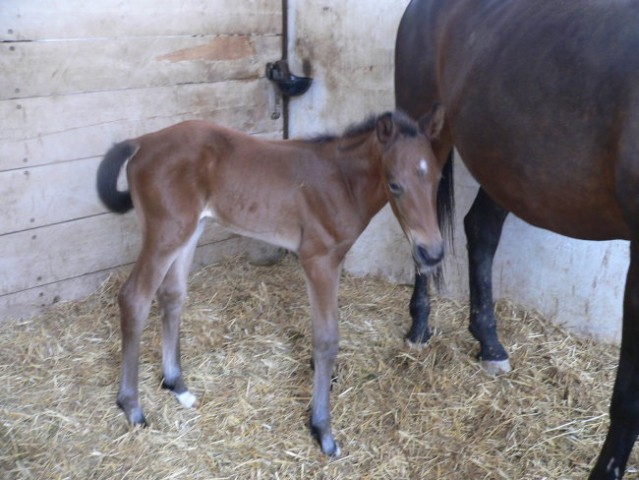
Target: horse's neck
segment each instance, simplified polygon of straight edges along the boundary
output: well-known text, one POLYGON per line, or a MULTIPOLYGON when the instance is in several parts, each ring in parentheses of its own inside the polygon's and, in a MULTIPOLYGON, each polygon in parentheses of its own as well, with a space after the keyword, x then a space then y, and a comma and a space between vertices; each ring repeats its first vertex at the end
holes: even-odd
POLYGON ((378 144, 371 136, 356 147, 349 147, 340 142, 336 145, 336 160, 355 203, 361 216, 368 222, 388 201, 383 182, 383 175, 379 148, 378 144))

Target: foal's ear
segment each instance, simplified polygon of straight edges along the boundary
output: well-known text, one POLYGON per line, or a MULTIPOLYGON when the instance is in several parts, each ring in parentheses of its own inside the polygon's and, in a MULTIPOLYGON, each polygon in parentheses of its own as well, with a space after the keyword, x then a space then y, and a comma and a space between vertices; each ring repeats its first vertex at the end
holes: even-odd
POLYGON ((382 115, 377 119, 376 130, 377 135, 378 139, 382 144, 386 144, 390 142, 394 137, 396 132, 396 127, 394 123, 392 113, 389 112, 382 115))
POLYGON ((434 140, 438 139, 443 129, 445 122, 445 114, 444 107, 439 103, 435 103, 431 112, 420 118, 418 122, 420 129, 430 140, 434 140))

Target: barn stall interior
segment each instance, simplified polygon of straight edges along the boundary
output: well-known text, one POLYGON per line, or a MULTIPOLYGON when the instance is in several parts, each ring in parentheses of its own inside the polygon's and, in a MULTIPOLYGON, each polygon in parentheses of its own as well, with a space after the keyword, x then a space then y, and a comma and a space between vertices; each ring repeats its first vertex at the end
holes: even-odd
MULTIPOLYGON (((272 139, 284 134, 283 103, 264 74, 265 65, 282 57, 283 2, 269 0, 213 1, 84 2, 69 0, 63 2, 7 1, 0 12, 3 45, 0 107, 5 121, 0 146, 0 187, 6 207, 0 225, 2 242, 0 312, 0 374, 6 387, 0 395, 0 471, 3 478, 368 478, 584 478, 607 430, 607 409, 617 350, 558 330, 539 316, 507 302, 499 302, 500 334, 514 356, 515 372, 495 379, 480 372, 466 327, 467 306, 440 298, 434 308, 435 335, 429 347, 416 353, 403 347, 402 338, 408 325, 409 287, 396 284, 412 281, 412 266, 404 239, 389 211, 382 211, 348 257, 347 269, 340 292, 342 343, 332 395, 335 432, 344 452, 340 459, 328 461, 311 441, 307 425, 311 378, 309 313, 300 269, 289 255, 281 265, 267 268, 248 265, 245 256, 195 271, 183 325, 183 352, 185 373, 202 402, 197 410, 183 410, 160 386, 159 330, 153 317, 144 337, 141 386, 151 425, 145 429, 130 429, 115 404, 119 359, 117 291, 140 246, 135 216, 106 214, 95 194, 95 168, 110 144, 190 118, 202 118, 272 139)), ((314 76, 309 93, 288 103, 291 137, 337 130, 369 113, 392 109, 392 48, 397 24, 407 2, 382 1, 374 12, 361 1, 307 3, 288 1, 288 54, 293 70, 314 76)), ((214 264, 229 255, 250 254, 264 247, 210 228, 203 237, 195 264, 214 264)), ((455 255, 449 255, 447 293, 461 299, 464 289, 463 235, 457 234, 455 255)), ((599 276, 625 268, 620 246, 605 246, 599 276)), ((497 281, 507 285, 521 258, 504 255, 497 281)), ((461 217, 464 212, 464 188, 473 189, 472 179, 461 177, 461 217)), ((524 239, 531 239, 531 226, 512 228, 524 239)), ((621 302, 610 301, 613 319, 621 302)), ((637 473, 633 456, 627 475, 637 473)), ((546 271, 561 270, 556 260, 546 271)))

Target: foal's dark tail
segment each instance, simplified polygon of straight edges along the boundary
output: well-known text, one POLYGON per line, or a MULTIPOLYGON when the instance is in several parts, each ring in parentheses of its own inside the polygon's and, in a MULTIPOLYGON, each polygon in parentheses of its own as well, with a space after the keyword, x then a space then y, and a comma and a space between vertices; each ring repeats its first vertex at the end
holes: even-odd
MULTIPOLYGON (((452 148, 442 171, 442 177, 439 184, 437 195, 437 209, 439 226, 441 233, 451 252, 453 248, 454 230, 454 214, 455 210, 454 189, 453 150, 452 148)), ((439 289, 443 283, 443 268, 440 266, 435 272, 433 276, 436 287, 439 289)))
POLYGON ((129 191, 121 191, 117 189, 117 180, 123 165, 128 160, 138 151, 139 147, 133 140, 128 140, 115 145, 108 151, 98 167, 97 174, 97 190, 99 198, 106 207, 113 212, 120 213, 125 213, 133 208, 133 202, 129 191))

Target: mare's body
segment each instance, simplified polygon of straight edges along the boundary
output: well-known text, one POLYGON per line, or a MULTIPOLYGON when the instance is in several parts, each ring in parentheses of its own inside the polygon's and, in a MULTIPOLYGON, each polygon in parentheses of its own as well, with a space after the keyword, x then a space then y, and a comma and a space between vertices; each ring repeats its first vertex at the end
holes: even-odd
MULTIPOLYGON (((447 119, 434 154, 443 160, 454 146, 482 188, 464 222, 468 240, 471 301, 471 331, 481 344, 480 358, 492 372, 509 371, 508 355, 497 337, 491 286, 491 264, 508 211, 534 225, 580 239, 630 239, 630 265, 626 286, 620 363, 611 404, 611 428, 591 478, 606 479, 621 478, 631 449, 639 433, 639 54, 639 0, 559 0, 413 0, 406 10, 398 32, 396 48, 396 104, 416 118, 441 101, 447 119)), ((415 320, 408 339, 416 343, 428 340, 428 303, 423 278, 418 274, 412 305, 415 320)))

